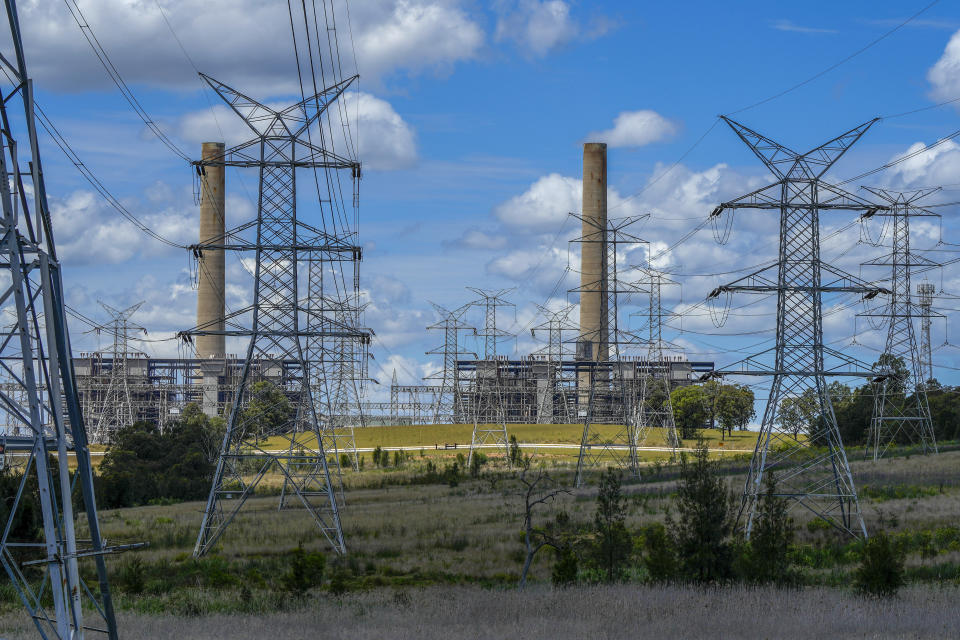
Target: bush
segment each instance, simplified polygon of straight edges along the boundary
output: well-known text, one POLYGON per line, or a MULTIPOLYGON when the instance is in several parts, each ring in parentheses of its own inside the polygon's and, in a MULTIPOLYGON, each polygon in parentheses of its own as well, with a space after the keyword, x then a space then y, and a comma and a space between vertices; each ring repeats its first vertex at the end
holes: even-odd
POLYGON ((681 460, 681 483, 678 490, 677 501, 678 522, 668 520, 678 553, 680 574, 686 580, 701 584, 713 584, 727 582, 733 575, 733 551, 732 536, 735 524, 734 500, 718 471, 716 463, 709 460, 706 444, 700 439, 692 462, 684 455, 681 460))
POLYGON ((283 578, 284 589, 302 597, 308 589, 318 586, 322 583, 326 562, 325 557, 317 552, 306 552, 301 544, 290 554, 290 568, 283 578))
POLYGON ((790 547, 794 538, 793 520, 788 516, 788 507, 787 500, 776 495, 776 481, 773 473, 768 473, 765 478, 766 490, 760 501, 758 512, 752 530, 750 540, 744 551, 742 559, 742 574, 746 581, 759 584, 772 583, 783 585, 795 582, 797 578, 790 554, 790 547))
POLYGON ((487 462, 487 456, 479 451, 475 451, 471 457, 470 466, 470 474, 472 478, 478 478, 482 468, 487 462))
POLYGON ((593 555, 596 566, 605 574, 606 581, 612 582, 621 578, 625 572, 627 562, 633 550, 632 538, 625 525, 626 503, 621 490, 621 472, 609 467, 601 478, 597 499, 597 504, 594 521, 595 537, 593 555))
POLYGON ((578 559, 572 547, 567 545, 554 550, 555 559, 551 575, 552 583, 556 586, 563 587, 575 584, 577 580, 578 570, 578 559))
POLYGON ((897 547, 893 540, 882 531, 873 536, 862 545, 860 556, 861 563, 854 573, 854 587, 862 595, 881 597, 893 597, 904 583, 904 559, 903 554, 897 547))
POLYGON ((180 420, 162 432, 153 423, 139 422, 119 430, 105 455, 95 478, 98 505, 104 508, 115 508, 141 505, 164 500, 182 501, 204 499, 208 494, 214 470, 215 459, 209 452, 211 439, 216 439, 222 421, 209 419, 195 403, 186 407, 180 420))
POLYGON ((654 523, 645 529, 643 541, 643 563, 652 581, 657 582, 665 582, 674 579, 677 574, 677 558, 674 543, 666 528, 661 523, 654 523))

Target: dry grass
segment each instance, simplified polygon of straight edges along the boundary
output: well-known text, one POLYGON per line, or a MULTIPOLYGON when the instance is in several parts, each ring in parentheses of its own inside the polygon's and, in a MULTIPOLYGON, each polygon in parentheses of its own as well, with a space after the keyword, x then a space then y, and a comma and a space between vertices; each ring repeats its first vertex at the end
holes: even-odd
MULTIPOLYGON (((233 640, 322 638, 355 640, 416 637, 422 640, 469 638, 550 638, 558 640, 589 638, 685 638, 689 639, 742 638, 777 638, 783 640, 819 637, 909 639, 957 637, 960 632, 960 610, 956 606, 959 589, 911 588, 891 602, 866 599, 828 589, 787 590, 738 588, 707 590, 679 587, 596 586, 556 590, 541 587, 524 592, 457 587, 367 592, 336 599, 325 594, 304 602, 288 613, 256 616, 215 615, 199 617, 152 616, 121 612, 119 622, 123 638, 160 640, 189 638, 199 640, 222 638, 233 640)), ((0 619, 0 626, 15 640, 35 637, 23 619, 11 616, 0 619)))

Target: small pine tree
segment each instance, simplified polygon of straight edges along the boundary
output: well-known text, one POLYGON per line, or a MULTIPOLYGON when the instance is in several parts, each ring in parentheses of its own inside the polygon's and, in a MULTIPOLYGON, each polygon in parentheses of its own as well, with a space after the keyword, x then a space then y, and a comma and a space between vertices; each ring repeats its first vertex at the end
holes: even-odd
POLYGON ((734 501, 717 469, 716 463, 709 461, 709 451, 702 438, 698 443, 692 463, 685 455, 681 458, 681 481, 676 499, 678 521, 668 520, 678 553, 681 577, 689 581, 701 584, 712 584, 725 582, 731 578, 733 570, 733 549, 732 536, 735 524, 734 501))
POLYGON ((565 587, 575 584, 577 580, 578 570, 578 559, 571 545, 566 545, 555 549, 554 555, 555 557, 551 578, 554 585, 560 587, 565 587))
POLYGON ((478 478, 482 468, 487 462, 487 456, 479 452, 474 452, 470 464, 470 474, 472 478, 478 478))
POLYGON ((765 477, 766 491, 760 500, 758 514, 752 529, 750 540, 746 550, 746 577, 749 582, 764 583, 789 584, 795 580, 795 574, 790 555, 790 549, 794 536, 793 519, 789 517, 787 500, 776 495, 776 480, 773 473, 768 473, 765 477))
POLYGON ((594 549, 594 558, 597 565, 604 573, 608 582, 616 581, 623 575, 626 563, 633 550, 632 538, 625 525, 626 509, 626 501, 621 490, 621 474, 613 468, 608 468, 601 478, 597 499, 594 526, 596 534, 594 549))
POLYGON ((517 467, 522 465, 522 457, 519 445, 515 435, 510 435, 509 460, 511 465, 517 467))
POLYGON ((395 451, 393 457, 393 467, 400 467, 403 461, 402 458, 402 453, 399 451, 395 451))
POLYGON ((283 578, 284 588, 301 598, 308 589, 321 583, 325 567, 325 559, 322 554, 314 552, 306 552, 300 544, 290 555, 290 568, 283 578))
POLYGON ((675 579, 677 572, 677 559, 673 541, 664 525, 655 523, 645 529, 643 543, 643 563, 652 581, 657 582, 665 582, 675 579))
POLYGON ((879 532, 864 543, 860 555, 861 564, 854 573, 854 585, 857 591, 864 595, 880 597, 894 597, 904 582, 904 559, 903 554, 892 539, 883 532, 879 532))
POLYGON ((381 446, 377 445, 372 454, 373 463, 377 467, 381 467, 381 456, 383 452, 381 446))

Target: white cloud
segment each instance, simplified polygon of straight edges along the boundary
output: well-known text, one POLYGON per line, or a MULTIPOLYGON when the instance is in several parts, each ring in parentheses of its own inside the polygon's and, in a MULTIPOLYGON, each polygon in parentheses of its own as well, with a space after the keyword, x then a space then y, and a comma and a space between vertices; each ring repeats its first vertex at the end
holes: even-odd
POLYGON ((615 118, 613 127, 607 130, 590 133, 587 137, 588 141, 605 142, 612 147, 638 147, 665 140, 675 134, 678 128, 676 124, 652 110, 623 111, 615 118))
MULTIPOLYGON (((331 109, 329 122, 323 121, 325 139, 344 155, 343 149, 356 145, 360 159, 365 169, 378 170, 391 170, 408 168, 417 162, 417 149, 415 132, 392 107, 388 102, 365 92, 352 92, 341 96, 342 105, 331 109), (350 121, 349 130, 342 126, 344 116, 350 121)), ((250 140, 254 134, 235 113, 225 106, 216 105, 211 109, 188 113, 179 120, 179 132, 184 139, 195 144, 223 137, 228 147, 250 140)), ((267 103, 268 108, 280 110, 290 105, 279 103, 267 103)))
POLYGON ((960 96, 960 31, 957 31, 950 39, 941 57, 927 73, 927 78, 932 86, 930 94, 934 100, 950 100, 960 96))
MULTIPOLYGON (((887 177, 888 185, 893 188, 904 189, 914 188, 940 184, 948 184, 956 182, 956 177, 960 171, 960 145, 952 141, 946 141, 938 146, 923 152, 892 167, 887 177)), ((927 147, 923 142, 915 142, 902 154, 897 154, 893 159, 922 151, 927 147)))
POLYGON ((579 26, 571 17, 569 4, 561 0, 521 0, 511 6, 506 3, 501 3, 501 11, 497 24, 495 35, 496 41, 511 40, 531 56, 543 57, 552 50, 568 43, 578 36, 581 30, 579 26))
POLYGON ((494 208, 494 216, 508 227, 544 232, 557 229, 568 216, 570 212, 579 211, 581 207, 581 180, 552 173, 537 179, 526 192, 512 198, 494 208))
POLYGON ((798 25, 787 19, 780 19, 773 22, 770 26, 775 30, 808 34, 835 34, 840 32, 834 29, 811 27, 798 25))
POLYGON ((494 233, 488 233, 475 229, 469 229, 463 233, 460 237, 445 244, 452 247, 481 250, 497 250, 506 247, 507 243, 507 239, 505 235, 494 233))
MULTIPOLYGON (((200 70, 247 93, 276 95, 296 93, 299 89, 295 70, 289 15, 283 3, 254 0, 162 0, 162 7, 175 32, 200 70)), ((484 42, 484 31, 458 0, 371 0, 351 4, 349 25, 343 0, 333 0, 340 48, 345 74, 354 70, 352 55, 356 49, 357 65, 367 82, 377 83, 394 72, 447 71, 454 63, 475 57, 484 42)), ((156 3, 143 1, 86 0, 79 5, 103 47, 129 83, 190 90, 198 87, 196 75, 168 28, 156 3)), ((20 2, 20 17, 33 76, 43 88, 70 91, 112 87, 110 82, 64 3, 20 2)), ((304 48, 306 41, 301 27, 297 42, 304 48)), ((320 31, 326 32, 320 16, 320 31)))

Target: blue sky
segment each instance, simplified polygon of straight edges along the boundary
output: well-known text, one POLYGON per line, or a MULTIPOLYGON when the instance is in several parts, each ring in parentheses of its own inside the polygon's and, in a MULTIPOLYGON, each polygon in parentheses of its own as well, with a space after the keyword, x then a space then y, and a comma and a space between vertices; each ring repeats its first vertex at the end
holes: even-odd
MULTIPOLYGON (((928 2, 647 3, 539 1, 375 0, 351 3, 349 22, 341 0, 335 0, 342 54, 361 73, 360 94, 351 97, 365 170, 361 188, 362 287, 369 303, 367 322, 378 334, 372 371, 385 385, 393 369, 408 383, 434 371, 438 363, 423 354, 441 338, 423 329, 436 319, 427 300, 454 307, 473 299, 465 287, 508 288, 518 309, 501 321, 521 335, 500 349, 525 353, 539 346, 528 336, 537 303, 559 308, 574 285, 575 250, 566 243, 577 234, 566 213, 579 210, 580 144, 589 139, 609 142, 611 216, 652 214, 636 232, 659 249, 672 245, 721 201, 764 184, 769 175, 725 124, 716 126, 680 161, 720 114, 735 112, 806 80, 871 43, 926 6, 928 2)), ((161 234, 183 244, 195 241, 197 226, 190 168, 156 140, 120 97, 62 2, 24 2, 20 8, 28 56, 40 103, 91 169, 129 208, 161 234)), ((806 150, 871 118, 909 112, 960 96, 960 6, 943 0, 869 49, 800 88, 734 117, 794 149, 806 150)), ((195 300, 187 252, 159 244, 135 229, 98 198, 47 137, 43 150, 71 304, 93 318, 106 319, 96 300, 121 308, 146 299, 136 318, 156 341, 140 345, 155 356, 180 353, 172 334, 193 325, 195 300)), ((222 110, 211 116, 217 98, 204 89, 153 2, 77 0, 96 35, 147 111, 181 147, 198 156, 200 142, 236 132, 237 119, 222 110)), ((775 257, 776 221, 769 212, 736 214, 729 243, 720 247, 707 227, 662 258, 681 284, 664 292, 666 302, 679 311, 666 334, 695 358, 730 363, 772 336, 772 300, 733 310, 725 328, 715 328, 704 308, 686 311, 730 276, 693 276, 736 271, 775 257)), ((294 102, 297 88, 286 3, 255 0, 160 0, 169 22, 199 69, 268 103, 294 102)), ((951 105, 880 121, 828 175, 842 181, 958 129, 958 110, 951 105)), ((960 147, 951 142, 867 180, 894 188, 950 184, 935 200, 960 200, 960 147)), ((825 321, 827 340, 870 362, 884 337, 859 320, 858 345, 851 345, 856 308, 845 298, 825 321)), ((824 257, 857 274, 860 262, 884 251, 861 242, 865 232, 858 224, 824 244, 824 257)), ((230 172, 228 218, 251 216, 255 176, 230 172)), ((228 270, 230 303, 238 307, 249 297, 248 282, 236 263, 228 270)), ((76 349, 95 349, 100 339, 80 323, 72 327, 76 349)), ((944 239, 960 242, 955 208, 944 209, 944 239)), ((935 353, 937 364, 958 367, 960 351, 946 346, 935 353)), ((918 226, 914 246, 934 247, 939 231, 918 226)), ((942 292, 960 294, 956 268, 942 273, 942 292)), ((934 324, 935 346, 954 334, 953 322, 934 324)), ((848 213, 824 220, 825 234, 852 221, 848 213)), ((642 310, 642 300, 625 301, 624 314, 642 310)), ((951 368, 937 369, 940 380, 958 382, 951 368)), ((623 256, 625 266, 642 254, 636 250, 623 256)))

